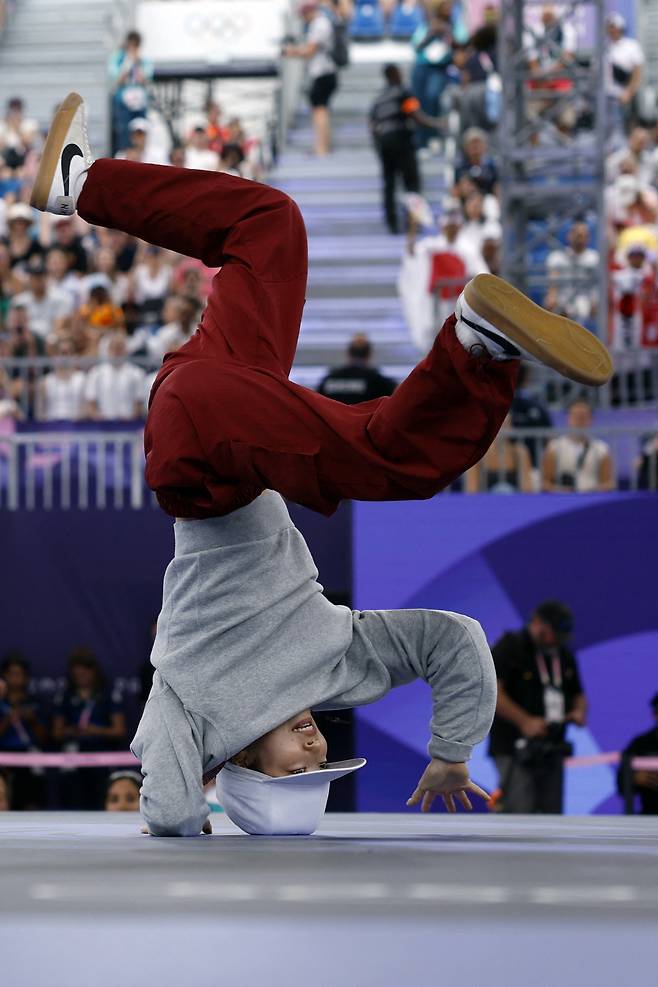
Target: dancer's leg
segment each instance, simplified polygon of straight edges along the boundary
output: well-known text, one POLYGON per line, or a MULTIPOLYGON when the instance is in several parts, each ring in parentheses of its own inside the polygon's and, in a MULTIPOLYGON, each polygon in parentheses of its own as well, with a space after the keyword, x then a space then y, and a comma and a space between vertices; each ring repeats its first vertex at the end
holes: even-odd
POLYGON ((304 224, 297 206, 288 196, 267 186, 223 174, 101 158, 91 166, 77 204, 79 214, 92 224, 118 229, 159 246, 200 259, 210 267, 223 266, 215 281, 201 325, 208 356, 224 355, 235 361, 288 373, 293 360, 305 296, 307 269, 307 245, 304 224))

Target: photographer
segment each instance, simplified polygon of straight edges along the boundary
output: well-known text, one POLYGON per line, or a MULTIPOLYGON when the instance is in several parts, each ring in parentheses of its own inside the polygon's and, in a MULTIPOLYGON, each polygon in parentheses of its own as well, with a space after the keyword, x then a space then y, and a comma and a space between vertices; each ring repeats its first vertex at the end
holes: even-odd
POLYGON ((555 599, 538 605, 527 627, 517 632, 507 632, 492 649, 498 680, 498 695, 496 714, 490 736, 489 754, 494 758, 499 773, 504 811, 512 813, 561 813, 563 798, 563 761, 572 751, 565 739, 566 727, 569 721, 583 727, 586 722, 587 705, 575 657, 565 644, 573 628, 573 614, 566 605, 555 599))

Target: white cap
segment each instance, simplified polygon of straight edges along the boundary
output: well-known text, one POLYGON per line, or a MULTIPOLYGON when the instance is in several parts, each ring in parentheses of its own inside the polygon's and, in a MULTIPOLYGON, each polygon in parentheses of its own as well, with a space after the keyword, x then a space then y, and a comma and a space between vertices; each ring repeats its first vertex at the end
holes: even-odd
POLYGON ((136 131, 138 130, 143 132, 148 133, 150 128, 149 125, 149 121, 145 118, 139 117, 132 120, 129 124, 129 131, 136 131))
POLYGON ((364 758, 329 763, 325 768, 305 773, 274 777, 227 762, 218 775, 216 785, 218 801, 233 823, 249 835, 311 835, 319 825, 325 810, 331 782, 363 767, 367 763, 364 758))
POLYGON ((32 223, 34 219, 34 215, 30 206, 25 203, 19 202, 11 205, 7 210, 6 219, 8 223, 18 220, 23 220, 27 222, 32 223))
POLYGON ((610 12, 606 18, 606 23, 617 28, 623 32, 626 28, 626 21, 623 15, 618 12, 610 12))

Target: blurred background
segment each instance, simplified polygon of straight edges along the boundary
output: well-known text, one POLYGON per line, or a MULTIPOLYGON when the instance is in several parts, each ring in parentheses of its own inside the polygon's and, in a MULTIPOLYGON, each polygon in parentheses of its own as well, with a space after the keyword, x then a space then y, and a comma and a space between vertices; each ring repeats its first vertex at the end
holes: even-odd
MULTIPOLYGON (((143 483, 142 433, 149 389, 165 352, 184 344, 199 322, 214 272, 195 261, 72 218, 38 214, 28 206, 42 141, 57 101, 72 89, 85 96, 97 156, 222 171, 281 187, 300 203, 311 241, 308 295, 293 380, 351 403, 391 393, 428 349, 468 278, 485 271, 501 275, 551 310, 578 320, 612 347, 616 368, 610 384, 594 392, 527 366, 506 428, 482 462, 431 503, 344 504, 329 521, 291 504, 291 514, 312 548, 329 598, 356 608, 428 607, 466 612, 481 621, 494 650, 503 701, 491 740, 476 751, 471 775, 496 793, 492 811, 607 813, 658 811, 658 774, 631 759, 658 753, 658 514, 655 509, 658 480, 658 68, 654 0, 581 0, 557 6, 518 0, 379 0, 308 3, 272 0, 0 0, 0 809, 135 809, 140 776, 128 747, 150 686, 149 652, 159 608, 163 571, 173 553, 172 526, 143 483)), ((336 758, 359 754, 371 759, 356 788, 335 786, 332 808, 400 812, 426 760, 430 692, 418 683, 395 691, 374 707, 321 719, 336 758)))

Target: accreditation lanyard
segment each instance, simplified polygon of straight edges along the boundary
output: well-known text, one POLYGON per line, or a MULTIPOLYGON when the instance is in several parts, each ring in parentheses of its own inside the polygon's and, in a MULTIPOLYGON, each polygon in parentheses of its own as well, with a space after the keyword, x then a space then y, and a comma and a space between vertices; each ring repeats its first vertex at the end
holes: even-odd
POLYGON ((565 716, 565 701, 562 686, 562 672, 559 654, 553 653, 551 665, 552 671, 552 683, 544 655, 538 652, 535 657, 538 671, 544 692, 544 713, 547 723, 563 723, 565 716))

